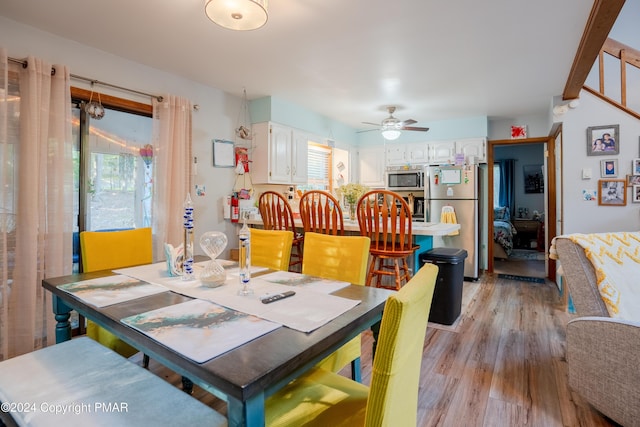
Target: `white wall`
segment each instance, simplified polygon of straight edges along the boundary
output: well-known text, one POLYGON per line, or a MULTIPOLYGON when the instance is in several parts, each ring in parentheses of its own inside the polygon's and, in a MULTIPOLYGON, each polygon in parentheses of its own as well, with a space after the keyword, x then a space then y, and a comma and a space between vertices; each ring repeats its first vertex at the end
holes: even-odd
MULTIPOLYGON (((225 232, 230 240, 229 247, 237 247, 235 227, 222 219, 222 198, 231 191, 235 176, 233 168, 214 168, 212 164, 212 138, 234 140, 234 129, 242 104, 241 98, 230 95, 222 91, 92 48, 12 21, 0 16, 0 45, 7 49, 8 56, 20 59, 30 55, 70 67, 70 73, 153 94, 170 94, 187 98, 200 107, 198 111, 193 111, 193 153, 198 159, 197 175, 192 183, 206 186, 205 196, 197 197, 192 190, 195 209, 196 238, 206 231, 216 230, 225 232)), ((129 93, 98 86, 97 91, 140 102, 150 103, 150 99, 129 93)), ((72 85, 90 90, 88 83, 78 80, 72 80, 72 85)), ((202 253, 196 243, 198 253, 202 253)))
POLYGON ((580 95, 580 104, 578 108, 571 109, 561 118, 563 122, 563 189, 564 211, 564 233, 584 233, 626 231, 637 231, 640 227, 640 204, 631 202, 631 190, 627 188, 627 205, 623 207, 617 206, 599 206, 597 201, 583 201, 582 189, 597 189, 600 176, 600 161, 606 159, 618 159, 618 178, 626 180, 626 175, 631 173, 632 159, 640 157, 639 148, 640 122, 583 90, 580 95), (613 125, 619 124, 619 143, 620 151, 619 155, 587 156, 587 127, 613 125), (582 171, 585 167, 592 170, 592 179, 582 180, 582 171))

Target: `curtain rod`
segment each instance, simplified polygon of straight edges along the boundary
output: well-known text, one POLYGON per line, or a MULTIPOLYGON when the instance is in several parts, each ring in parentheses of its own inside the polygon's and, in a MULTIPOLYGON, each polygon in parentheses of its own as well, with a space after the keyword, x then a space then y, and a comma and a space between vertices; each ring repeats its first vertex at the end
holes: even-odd
MULTIPOLYGON (((146 96, 157 99, 158 103, 163 101, 163 96, 155 95, 119 86, 93 79, 73 74, 70 74, 70 77, 77 80, 81 80, 89 82, 93 85, 96 84, 113 88, 141 95, 146 96)), ((9 57, 8 56, 8 61, 19 64, 26 68, 28 64, 26 60, 21 60, 9 57)), ((52 69, 52 75, 56 71, 52 69)))

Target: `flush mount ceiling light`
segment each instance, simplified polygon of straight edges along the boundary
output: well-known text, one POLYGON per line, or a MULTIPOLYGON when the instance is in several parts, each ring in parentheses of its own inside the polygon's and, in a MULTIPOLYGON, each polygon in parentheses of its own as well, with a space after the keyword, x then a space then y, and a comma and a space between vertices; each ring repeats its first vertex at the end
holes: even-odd
POLYGON ((258 29, 266 23, 268 18, 267 7, 267 0, 207 0, 205 7, 205 12, 208 18, 215 23, 225 28, 229 29, 242 31, 258 29))

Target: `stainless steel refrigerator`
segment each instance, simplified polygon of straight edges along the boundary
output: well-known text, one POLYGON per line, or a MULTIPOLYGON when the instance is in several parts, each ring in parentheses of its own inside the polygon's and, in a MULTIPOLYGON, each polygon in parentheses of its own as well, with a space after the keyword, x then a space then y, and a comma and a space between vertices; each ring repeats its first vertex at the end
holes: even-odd
POLYGON ((433 247, 461 248, 466 250, 468 255, 465 261, 464 274, 465 279, 478 280, 478 272, 479 232, 478 189, 479 185, 478 176, 478 169, 476 165, 468 166, 428 166, 425 171, 425 197, 427 209, 427 222, 441 222, 441 215, 443 207, 450 206, 454 211, 457 221, 461 227, 458 235, 450 236, 433 236, 433 247))

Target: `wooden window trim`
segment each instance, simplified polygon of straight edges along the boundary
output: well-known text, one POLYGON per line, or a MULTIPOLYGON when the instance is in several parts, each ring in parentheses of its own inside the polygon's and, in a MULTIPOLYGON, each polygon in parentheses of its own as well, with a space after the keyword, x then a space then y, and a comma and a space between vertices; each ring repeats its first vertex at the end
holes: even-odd
MULTIPOLYGON (((124 99, 100 93, 100 101, 103 106, 116 110, 137 114, 149 117, 152 117, 153 109, 152 105, 124 99)), ((90 100, 92 91, 75 87, 71 87, 71 95, 72 99, 79 99, 87 102, 90 100)), ((97 102, 97 92, 93 91, 93 100, 97 102)))

